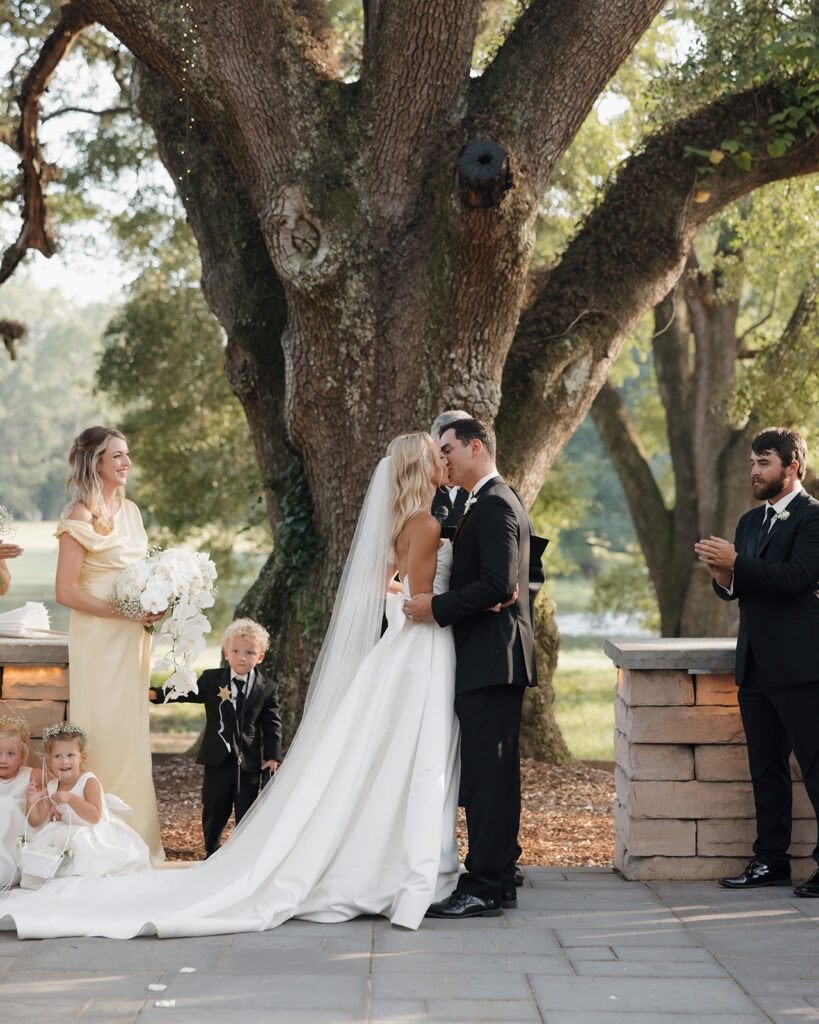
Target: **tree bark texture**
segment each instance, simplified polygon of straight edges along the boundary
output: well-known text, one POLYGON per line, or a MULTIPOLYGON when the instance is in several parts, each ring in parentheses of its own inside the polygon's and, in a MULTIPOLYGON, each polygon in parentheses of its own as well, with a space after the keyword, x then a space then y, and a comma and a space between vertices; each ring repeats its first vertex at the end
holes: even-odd
POLYGON ((777 110, 778 90, 759 90, 712 105, 652 140, 630 162, 541 288, 528 281, 538 205, 561 157, 602 89, 662 6, 662 0, 532 0, 483 76, 471 77, 470 65, 482 0, 367 0, 360 80, 346 83, 333 62, 322 0, 278 0, 237 5, 233 0, 84 0, 84 6, 162 80, 188 118, 182 136, 157 109, 149 115, 162 144, 163 159, 178 182, 202 251, 205 293, 228 333, 228 376, 246 409, 263 472, 281 473, 282 453, 302 468, 316 533, 326 543, 288 594, 277 590, 278 570, 271 563, 261 603, 285 637, 279 650, 295 693, 301 693, 310 663, 291 614, 294 587, 301 615, 318 620, 327 613, 371 470, 393 435, 427 427, 438 412, 454 405, 497 424, 501 469, 531 502, 557 454, 581 420, 638 317, 666 294, 682 268, 693 235, 722 206, 765 181, 818 167, 819 141, 745 172, 723 165, 712 178, 709 203, 693 205, 694 166, 682 156, 685 145, 717 146, 730 125, 757 109, 777 110), (477 188, 460 159, 469 144, 487 141, 505 154, 490 186, 477 188), (492 196, 488 206, 469 202, 478 191, 492 196))

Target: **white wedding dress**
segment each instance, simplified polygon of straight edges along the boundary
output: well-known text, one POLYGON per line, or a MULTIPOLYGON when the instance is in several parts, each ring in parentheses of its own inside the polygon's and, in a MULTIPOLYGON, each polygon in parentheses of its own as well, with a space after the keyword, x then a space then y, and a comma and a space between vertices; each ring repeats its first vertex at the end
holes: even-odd
MULTIPOLYGON (((455 832, 458 784, 458 730, 453 708, 455 656, 450 629, 406 622, 400 595, 388 600, 388 628, 329 706, 307 707, 304 724, 276 775, 222 849, 206 861, 183 870, 151 871, 108 879, 60 878, 33 892, 16 891, 0 896, 0 928, 16 929, 19 937, 103 936, 123 939, 140 935, 187 936, 270 929, 293 917, 322 922, 339 922, 364 914, 385 915, 396 925, 417 929, 429 904, 452 890, 459 869, 455 832)), ((448 542, 439 549, 434 592, 447 590, 453 551, 448 542)))

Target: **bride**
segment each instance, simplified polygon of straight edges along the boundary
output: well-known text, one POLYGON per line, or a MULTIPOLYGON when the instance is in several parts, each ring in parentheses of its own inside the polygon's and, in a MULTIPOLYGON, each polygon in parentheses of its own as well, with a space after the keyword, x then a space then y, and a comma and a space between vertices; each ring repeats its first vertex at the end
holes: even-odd
POLYGON ((338 922, 363 914, 385 914, 393 924, 416 929, 430 903, 451 891, 459 866, 454 827, 458 785, 458 736, 454 710, 454 650, 449 628, 406 623, 402 599, 412 593, 446 591, 452 563, 452 546, 440 540, 440 525, 428 512, 435 489, 447 475, 431 436, 419 432, 394 438, 372 477, 336 598, 332 617, 312 678, 302 721, 282 766, 223 848, 206 861, 186 869, 100 879, 73 877, 59 878, 34 892, 16 891, 0 897, 0 928, 16 928, 19 938, 91 935, 121 938, 152 934, 165 937, 271 929, 293 917, 322 922, 338 922), (388 628, 379 641, 385 590, 397 567, 403 592, 387 604, 388 628))

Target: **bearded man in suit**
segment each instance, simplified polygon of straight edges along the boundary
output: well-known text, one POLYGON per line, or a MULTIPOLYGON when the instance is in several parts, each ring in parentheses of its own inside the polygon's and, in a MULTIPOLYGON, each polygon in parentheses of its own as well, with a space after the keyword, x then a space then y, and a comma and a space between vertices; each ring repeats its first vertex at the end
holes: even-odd
POLYGON ((450 590, 440 595, 420 594, 404 604, 404 613, 413 621, 435 621, 442 626, 452 625, 456 652, 455 707, 461 730, 461 798, 466 811, 469 851, 466 873, 459 877, 457 889, 445 900, 431 905, 426 916, 456 920, 476 916, 497 916, 503 905, 514 906, 520 808, 519 735, 523 695, 527 686, 537 685, 530 597, 530 520, 516 492, 499 477, 495 464, 495 438, 492 429, 473 419, 460 419, 442 431, 440 448, 446 458, 450 480, 470 490, 466 511, 455 536, 450 590))
MULTIPOLYGON (((819 823, 819 589, 819 504, 802 489, 807 459, 806 441, 795 431, 785 428, 768 428, 755 437, 751 446, 750 471, 753 496, 765 504, 746 513, 738 523, 734 543, 714 536, 697 542, 694 550, 712 573, 714 590, 723 600, 738 600, 740 614, 735 673, 755 801, 757 832, 752 858, 740 876, 719 879, 724 888, 743 889, 791 884, 789 856, 792 794, 788 757, 793 750, 819 823)), ((819 897, 819 868, 807 882, 793 889, 797 896, 819 897)), ((812 856, 819 863, 819 843, 812 856)))

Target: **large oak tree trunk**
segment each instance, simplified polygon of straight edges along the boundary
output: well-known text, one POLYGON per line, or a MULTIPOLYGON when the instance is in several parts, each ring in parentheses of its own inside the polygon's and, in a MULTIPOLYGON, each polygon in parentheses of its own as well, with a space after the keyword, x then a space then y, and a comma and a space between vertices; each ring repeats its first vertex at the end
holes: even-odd
MULTIPOLYGON (((470 65, 483 0, 367 0, 360 78, 346 83, 335 64, 322 0, 277 0, 239 5, 233 0, 83 0, 84 9, 109 29, 165 83, 165 111, 145 104, 202 250, 204 293, 228 333, 227 371, 247 414, 262 472, 268 478, 277 549, 244 606, 275 626, 280 677, 294 718, 370 473, 391 436, 427 426, 441 409, 457 405, 497 424, 501 469, 531 503, 556 455, 579 424, 633 325, 678 277, 695 232, 724 205, 766 181, 819 166, 819 144, 815 137, 778 160, 761 161, 745 172, 725 161, 710 179, 710 201, 692 205, 693 165, 684 156, 686 146, 715 147, 738 123, 789 103, 787 90, 771 85, 724 99, 674 126, 634 157, 521 317, 539 202, 559 162, 600 92, 662 6, 662 0, 531 0, 484 73, 473 78, 470 65)), ((757 140, 762 150, 769 130, 766 119, 757 140)))

